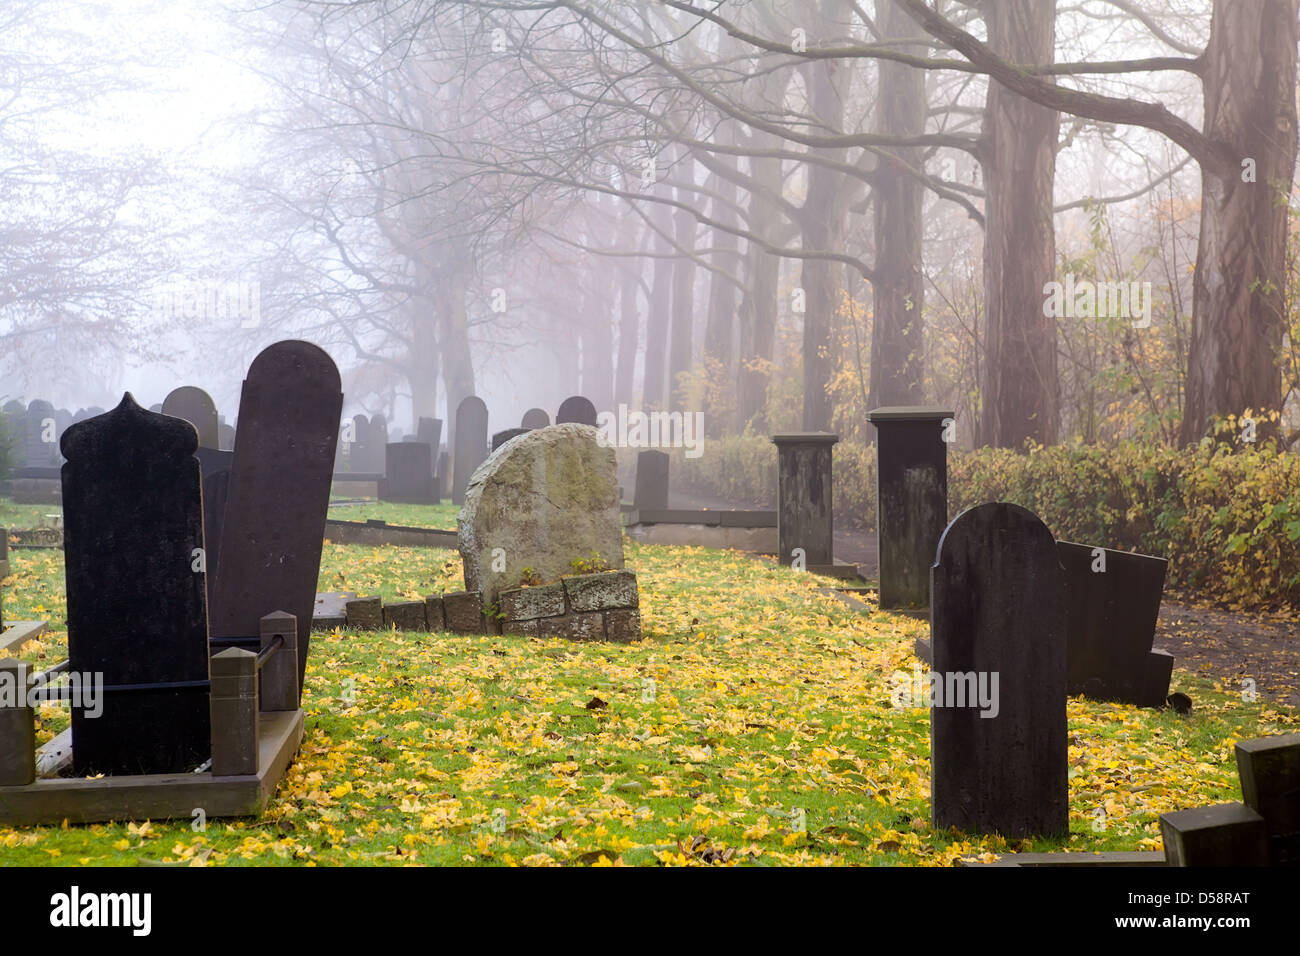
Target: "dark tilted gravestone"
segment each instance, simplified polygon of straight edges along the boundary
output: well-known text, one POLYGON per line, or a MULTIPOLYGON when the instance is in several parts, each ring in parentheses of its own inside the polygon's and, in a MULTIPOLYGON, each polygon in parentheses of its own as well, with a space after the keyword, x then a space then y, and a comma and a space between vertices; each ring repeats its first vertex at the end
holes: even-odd
POLYGON ((385 477, 379 483, 379 496, 381 500, 401 503, 424 504, 435 503, 437 499, 434 493, 430 445, 420 442, 388 443, 386 447, 385 477))
POLYGON ((634 492, 634 506, 637 510, 664 511, 668 510, 669 472, 669 457, 667 453, 656 450, 643 450, 638 452, 634 492))
POLYGON ((200 465, 202 480, 204 524, 204 562, 210 599, 212 586, 215 581, 220 562, 220 550, 229 490, 229 481, 233 463, 233 452, 199 446, 196 452, 200 465))
POLYGON ((778 450, 778 555, 781 562, 814 571, 828 571, 834 566, 832 534, 832 449, 839 436, 827 433, 795 433, 772 436, 778 450))
POLYGON ((303 684, 331 484, 333 462, 343 398, 338 370, 329 356, 317 346, 303 341, 282 341, 267 348, 252 362, 242 387, 238 429, 221 546, 221 556, 210 609, 211 631, 214 647, 235 646, 258 650, 261 617, 279 609, 297 617, 300 689, 303 684))
POLYGON ((550 421, 548 413, 542 409, 534 407, 526 411, 522 418, 520 427, 526 429, 534 429, 546 427, 550 425, 550 421))
POLYGON ((1067 606, 1068 694, 1082 694, 1096 700, 1114 701, 1149 707, 1162 707, 1168 697, 1173 659, 1166 651, 1152 649, 1167 566, 1166 559, 1058 541, 1058 556, 1065 573, 1067 606))
POLYGON ((589 425, 593 427, 597 426, 597 412, 593 402, 582 396, 573 396, 566 399, 561 403, 555 419, 555 424, 574 423, 589 425))
POLYGON ((514 438, 534 430, 529 428, 512 428, 493 434, 491 441, 491 451, 494 452, 508 441, 514 438))
POLYGON ((1064 582, 1052 534, 1033 513, 1010 503, 989 503, 964 511, 943 531, 932 573, 931 624, 934 668, 930 675, 933 826, 1017 838, 1068 832, 1066 686, 1067 665, 1064 582))
POLYGON ((367 445, 368 461, 367 471, 372 474, 383 474, 386 466, 386 447, 389 442, 388 428, 385 417, 381 414, 375 414, 370 420, 368 441, 367 445))
POLYGON ((181 418, 192 423, 198 432, 199 446, 203 448, 219 449, 218 416, 214 402, 205 390, 192 386, 181 386, 169 393, 162 404, 162 413, 174 417, 181 418))
POLYGON ((880 407, 868 413, 867 418, 878 430, 877 450, 878 468, 877 526, 881 609, 923 610, 929 606, 930 569, 937 543, 947 521, 946 422, 952 421, 952 411, 922 406, 880 407))
POLYGON ((76 775, 191 772, 208 758, 210 745, 208 646, 203 575, 194 570, 195 550, 202 547, 202 509, 196 433, 188 423, 143 410, 128 393, 113 412, 73 425, 61 444, 67 461, 62 470, 69 662, 71 672, 103 674, 102 713, 97 715, 78 705, 72 708, 74 766, 76 775))
POLYGON ((454 504, 463 504, 470 477, 488 454, 488 410, 482 399, 475 396, 468 396, 461 401, 456 412, 455 443, 453 467, 454 477, 451 496, 454 504))

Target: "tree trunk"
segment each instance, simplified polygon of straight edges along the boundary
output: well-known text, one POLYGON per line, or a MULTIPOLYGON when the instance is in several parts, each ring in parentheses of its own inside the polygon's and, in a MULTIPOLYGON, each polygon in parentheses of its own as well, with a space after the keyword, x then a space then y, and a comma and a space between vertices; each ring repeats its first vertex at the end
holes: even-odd
MULTIPOLYGON (((873 282, 873 315, 868 407, 921 404, 924 397, 922 230, 923 185, 914 178, 890 163, 890 155, 916 170, 924 168, 922 148, 898 148, 881 157, 873 186, 873 218, 876 278, 873 282)), ((924 72, 897 62, 880 60, 875 130, 883 135, 918 136, 924 132, 927 105, 924 72)), ((892 3, 879 4, 877 23, 884 39, 926 36, 903 10, 892 3)))
MULTIPOLYGON (((710 272, 708 307, 705 335, 703 372, 706 380, 706 403, 705 410, 706 434, 714 439, 722 436, 731 422, 735 399, 735 378, 732 372, 734 357, 733 327, 736 316, 737 288, 733 279, 742 276, 742 260, 739 254, 739 240, 734 233, 715 228, 712 232, 712 262, 718 271, 710 272)), ((733 182, 716 176, 710 179, 714 191, 720 198, 712 203, 712 217, 722 224, 736 226, 738 218, 733 207, 737 191, 733 182)))
MULTIPOLYGON (((1053 187, 1058 114, 990 82, 984 127, 986 202, 984 273, 987 322, 985 383, 983 396, 985 443, 1001 447, 1019 447, 1027 439, 1050 445, 1057 437, 1059 398, 1054 319, 1043 315, 1044 287, 1054 274, 1053 187)), ((1051 0, 1001 0, 985 7, 990 45, 995 52, 1014 63, 1045 64, 1053 61, 1055 5, 1051 0)))
POLYGON ((646 342, 644 359, 643 404, 646 409, 665 409, 665 373, 672 300, 672 282, 674 261, 671 257, 672 249, 669 238, 672 220, 670 207, 656 202, 650 215, 655 232, 653 243, 654 254, 652 287, 648 305, 646 342))
MULTIPOLYGON (((754 243, 748 243, 744 273, 746 277, 740 312, 740 349, 737 430, 742 432, 748 427, 759 433, 767 432, 767 392, 772 366, 778 310, 779 260, 754 243)), ((749 229, 758 235, 770 236, 780 216, 767 200, 756 194, 751 196, 747 209, 749 229)), ((752 177, 776 194, 781 190, 781 160, 770 158, 750 158, 752 177)), ((769 134, 755 134, 754 145, 764 148, 771 144, 769 134)))
POLYGON ((631 405, 634 393, 634 376, 640 324, 638 306, 639 278, 636 265, 628 264, 622 274, 620 293, 620 321, 614 387, 615 404, 631 405))
MULTIPOLYGON (((689 210, 679 209, 673 213, 674 226, 673 237, 678 250, 673 269, 671 333, 669 352, 669 389, 670 407, 674 410, 683 410, 685 403, 683 376, 692 369, 694 309, 694 287, 696 264, 690 256, 695 247, 696 219, 689 210)), ((679 165, 676 175, 684 184, 693 182, 694 161, 688 158, 679 165)), ((690 205, 700 202, 695 192, 679 188, 677 196, 678 201, 690 205)))
MULTIPOLYGON (((1286 236, 1289 214, 1288 199, 1296 161, 1297 0, 1218 0, 1214 6, 1204 79, 1205 134, 1238 150, 1244 166, 1226 173, 1204 168, 1186 401, 1180 439, 1191 444, 1205 434, 1213 417, 1279 409, 1283 397, 1278 360, 1285 328, 1286 236)), ((1258 439, 1277 433, 1275 426, 1259 420, 1258 439)))

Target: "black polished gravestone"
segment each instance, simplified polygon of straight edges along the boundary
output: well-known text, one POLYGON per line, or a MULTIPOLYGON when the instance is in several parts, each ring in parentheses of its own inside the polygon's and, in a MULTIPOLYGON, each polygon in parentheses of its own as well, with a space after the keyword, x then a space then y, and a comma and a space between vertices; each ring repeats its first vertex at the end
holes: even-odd
POLYGON ((379 497, 381 501, 412 504, 429 504, 437 502, 431 465, 432 449, 427 443, 412 441, 413 442, 387 443, 386 450, 385 477, 379 481, 379 497))
POLYGON ((778 449, 778 558, 785 564, 802 559, 801 567, 811 571, 828 571, 834 566, 832 531, 832 450, 839 437, 831 433, 812 432, 775 435, 771 439, 778 449))
POLYGON ((562 402, 557 412, 555 420, 555 424, 574 423, 586 424, 593 427, 597 427, 597 412, 593 402, 582 396, 572 396, 562 402))
POLYGON ((900 406, 874 409, 866 417, 877 429, 878 488, 877 503, 877 528, 879 571, 879 597, 881 609, 923 610, 929 606, 930 568, 940 536, 947 521, 947 485, 945 423, 952 420, 952 411, 927 407, 900 406))
POLYGON ((1068 694, 1081 694, 1096 700, 1113 701, 1148 707, 1163 707, 1168 696, 1174 658, 1167 651, 1152 649, 1167 566, 1166 559, 1058 541, 1058 557, 1065 573, 1067 608, 1068 694))
POLYGON ((493 452, 512 439, 521 435, 528 433, 534 429, 520 427, 508 429, 493 434, 490 449, 493 452))
POLYGON ((643 450, 638 452, 635 479, 633 507, 639 511, 668 511, 669 473, 669 454, 656 450, 643 450))
POLYGON ((1009 839, 1068 833, 1066 685, 1067 661, 1064 580, 1051 531, 1031 512, 1010 503, 988 503, 962 512, 943 532, 932 571, 931 624, 933 663, 929 683, 931 698, 932 816, 934 828, 1001 834, 1009 839))
POLYGON ((102 713, 73 705, 71 714, 75 775, 185 773, 199 767, 210 754, 208 642, 203 573, 196 570, 196 551, 203 547, 201 491, 196 432, 189 423, 139 408, 128 392, 114 411, 73 425, 64 435, 62 476, 69 671, 103 676, 102 713))
POLYGON ((488 453, 488 410, 482 399, 475 396, 468 396, 459 403, 455 418, 452 500, 457 505, 463 504, 469 478, 486 457, 488 453))
POLYGON ((260 619, 278 609, 297 616, 300 695, 308 656, 311 624, 332 478, 332 469, 343 399, 338 369, 327 353, 311 343, 293 340, 272 344, 255 358, 242 385, 239 419, 218 568, 209 613, 213 647, 239 646, 256 651, 260 645, 260 619))
POLYGON ((214 402, 205 390, 192 386, 181 386, 170 392, 162 404, 162 414, 183 419, 192 423, 198 432, 199 448, 219 449, 218 415, 214 402))
POLYGON ((522 418, 520 427, 526 429, 536 429, 546 427, 550 425, 550 419, 548 414, 545 410, 534 407, 526 411, 522 418))

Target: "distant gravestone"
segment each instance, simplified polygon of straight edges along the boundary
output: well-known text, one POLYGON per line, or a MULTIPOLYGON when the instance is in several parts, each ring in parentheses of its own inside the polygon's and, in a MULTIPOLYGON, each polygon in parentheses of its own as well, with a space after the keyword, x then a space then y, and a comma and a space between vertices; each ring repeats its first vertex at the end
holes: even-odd
POLYGON ((475 396, 467 396, 457 406, 454 440, 455 444, 453 465, 454 475, 452 490, 452 501, 458 505, 463 503, 470 477, 488 454, 488 410, 482 399, 475 396))
POLYGON ((434 480, 433 487, 434 503, 438 502, 443 494, 441 473, 439 467, 439 450, 441 446, 442 430, 443 423, 441 419, 430 417, 420 417, 418 421, 416 435, 417 440, 430 446, 432 476, 434 480))
POLYGON ((366 472, 373 474, 383 474, 386 466, 386 447, 389 442, 388 428, 385 417, 381 414, 375 414, 370 420, 367 448, 368 461, 366 472))
POLYGON ((374 473, 369 471, 371 463, 369 448, 370 440, 370 430, 368 417, 360 413, 352 418, 352 440, 347 450, 349 461, 348 471, 355 473, 374 473))
POLYGON ((508 441, 520 435, 526 434, 533 429, 525 428, 512 428, 495 433, 492 437, 490 451, 494 452, 508 441))
POLYGON ((162 413, 191 422, 197 430, 200 448, 219 449, 218 416, 214 402, 205 390, 192 386, 181 386, 169 393, 162 404, 162 413))
POLYGON ((597 423, 597 412, 593 402, 582 396, 572 396, 561 403, 555 419, 555 424, 578 423, 595 427, 597 423))
POLYGON ((242 387, 237 434, 218 569, 210 615, 213 644, 258 649, 261 617, 277 610, 297 616, 300 693, 309 649, 311 624, 332 478, 332 468, 343 398, 337 366, 321 348, 303 341, 282 341, 267 348, 253 360, 242 387))
POLYGON ((1166 559, 1058 541, 1058 556, 1065 575, 1067 605, 1068 693, 1147 707, 1164 707, 1168 694, 1174 658, 1166 652, 1152 649, 1167 567, 1166 559))
POLYGON ((778 451, 778 554, 780 562, 813 571, 825 572, 833 567, 832 462, 833 445, 838 442, 838 436, 830 433, 810 432, 776 435, 771 438, 778 451))
POLYGON ((521 421, 521 427, 525 429, 534 429, 546 427, 551 424, 548 413, 542 409, 534 407, 525 412, 521 421))
POLYGON ((69 668, 77 674, 98 673, 104 681, 102 713, 94 715, 81 706, 72 707, 74 769, 77 775, 183 773, 197 768, 210 754, 208 643, 203 574, 195 570, 195 553, 203 545, 200 477, 195 430, 187 423, 141 409, 128 393, 114 411, 71 426, 61 442, 67 461, 62 470, 69 668))
POLYGON ((668 509, 669 476, 669 457, 667 453, 657 450, 643 450, 638 453, 634 492, 634 507, 638 510, 663 511, 668 509))
POLYGON ((199 446, 196 452, 200 465, 202 481, 205 549, 204 558, 209 597, 220 564, 220 549, 229 490, 229 481, 233 463, 233 452, 199 446))
POLYGON ((1008 838, 1060 835, 1068 832, 1066 686, 1067 661, 1064 582, 1052 533, 1033 513, 1010 503, 989 503, 964 511, 943 531, 932 573, 931 604, 933 670, 930 674, 933 825, 939 829, 953 827, 966 832, 999 833, 1008 838))
POLYGON ((431 448, 427 443, 413 442, 387 443, 386 450, 385 478, 379 482, 379 496, 381 500, 402 503, 424 504, 433 503, 437 500, 434 492, 431 459, 431 448))
POLYGON ((624 560, 614 448, 601 446, 595 428, 567 423, 529 431, 491 457, 474 475, 457 524, 467 592, 480 592, 484 607, 496 603, 499 591, 519 586, 525 566, 546 583, 558 581, 562 575, 572 574, 574 559, 594 560, 610 569, 623 568, 624 560))
POLYGON ((31 402, 27 407, 23 445, 23 466, 40 468, 57 467, 60 463, 57 423, 53 406, 47 401, 37 399, 31 402))

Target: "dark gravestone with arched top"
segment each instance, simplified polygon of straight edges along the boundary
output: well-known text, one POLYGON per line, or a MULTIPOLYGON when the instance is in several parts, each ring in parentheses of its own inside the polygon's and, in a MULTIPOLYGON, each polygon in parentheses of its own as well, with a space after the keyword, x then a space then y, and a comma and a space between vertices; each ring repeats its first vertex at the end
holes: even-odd
POLYGON ((218 416, 215 404, 210 396, 202 389, 192 386, 181 386, 169 393, 162 404, 162 414, 180 418, 191 422, 198 432, 199 448, 219 449, 218 416))
POLYGON ((102 713, 95 715, 82 706, 72 707, 73 758, 76 775, 182 773, 196 769, 210 754, 208 643, 203 574, 195 569, 195 549, 203 547, 200 472, 195 431, 189 423, 141 409, 128 393, 112 412, 72 425, 63 436, 62 450, 67 459, 62 469, 69 664, 71 673, 103 675, 102 713))
POLYGON ((1030 511, 1009 503, 988 503, 964 511, 942 532, 932 573, 931 600, 933 666, 930 676, 933 826, 1016 838, 1065 834, 1068 830, 1066 686, 1067 662, 1064 577, 1051 531, 1030 511))
POLYGON ((213 646, 239 646, 256 650, 260 644, 260 619, 275 610, 297 616, 300 692, 306 664, 332 476, 332 468, 343 399, 338 369, 328 354, 311 343, 293 340, 276 343, 256 356, 243 383, 223 534, 210 614, 213 646))
POLYGON ((546 427, 550 425, 550 421, 548 413, 542 409, 534 407, 526 411, 521 421, 521 427, 525 429, 534 429, 546 427))
POLYGON ((555 424, 574 423, 586 424, 593 427, 597 427, 597 412, 593 402, 582 396, 572 396, 562 402, 557 412, 555 424))
POLYGON ((488 455, 488 410, 482 399, 475 396, 468 396, 459 403, 456 413, 454 440, 454 478, 452 490, 452 499, 455 504, 463 504, 466 489, 471 475, 488 455))
POLYGON ((42 468, 57 467, 59 463, 58 429, 53 406, 48 401, 37 399, 29 404, 26 411, 22 450, 23 465, 32 468, 42 468))

